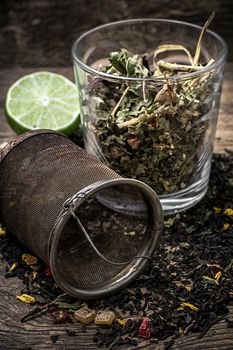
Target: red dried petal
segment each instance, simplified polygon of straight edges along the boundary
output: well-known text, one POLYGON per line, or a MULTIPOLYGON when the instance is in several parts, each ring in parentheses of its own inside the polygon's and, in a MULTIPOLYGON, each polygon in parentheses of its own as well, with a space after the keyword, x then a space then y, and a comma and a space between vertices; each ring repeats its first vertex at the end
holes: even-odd
POLYGON ((43 274, 48 277, 52 277, 52 272, 50 267, 48 267, 44 270, 43 274))
POLYGON ((139 331, 138 336, 142 338, 147 339, 151 338, 152 334, 152 332, 150 328, 148 319, 143 319, 139 328, 139 331))

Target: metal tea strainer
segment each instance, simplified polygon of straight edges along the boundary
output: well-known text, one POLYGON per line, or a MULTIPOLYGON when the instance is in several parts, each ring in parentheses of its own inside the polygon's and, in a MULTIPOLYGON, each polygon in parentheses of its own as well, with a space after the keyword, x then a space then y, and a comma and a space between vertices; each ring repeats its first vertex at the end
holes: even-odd
POLYGON ((62 134, 47 130, 38 130, 20 135, 3 149, 0 154, 0 211, 1 221, 9 231, 13 234, 37 256, 51 267, 54 278, 61 289, 76 297, 88 299, 103 296, 116 291, 125 286, 139 275, 145 267, 147 262, 152 256, 158 242, 163 223, 162 209, 158 198, 151 188, 137 180, 123 178, 83 150, 62 134))

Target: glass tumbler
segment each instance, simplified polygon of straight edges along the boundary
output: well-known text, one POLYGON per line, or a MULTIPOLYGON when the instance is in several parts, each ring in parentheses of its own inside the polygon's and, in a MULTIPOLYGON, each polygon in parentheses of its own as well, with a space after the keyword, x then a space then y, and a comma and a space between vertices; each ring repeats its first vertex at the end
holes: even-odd
MULTIPOLYGON (((187 66, 187 61, 195 56, 197 44, 202 28, 188 23, 163 19, 136 19, 116 22, 97 27, 83 34, 75 41, 72 50, 75 78, 80 94, 81 123, 83 132, 85 149, 122 176, 138 179, 151 186, 159 196, 165 214, 172 214, 187 209, 200 201, 207 191, 211 165, 211 161, 218 114, 224 66, 227 50, 225 42, 214 32, 207 30, 202 39, 200 56, 201 68, 180 73, 176 72, 171 76, 133 76, 127 73, 119 75, 107 68, 109 64, 108 58, 110 53, 126 49, 131 55, 140 55, 147 58, 147 66, 154 65, 155 49, 161 45, 177 45, 175 50, 162 50, 158 53, 160 61, 187 66)), ((127 64, 131 64, 130 59, 127 64)))

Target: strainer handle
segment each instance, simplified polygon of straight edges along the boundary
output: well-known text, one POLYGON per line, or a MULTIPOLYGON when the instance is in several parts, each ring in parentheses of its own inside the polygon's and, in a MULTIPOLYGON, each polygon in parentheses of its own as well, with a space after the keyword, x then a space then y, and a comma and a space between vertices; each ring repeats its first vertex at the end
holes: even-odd
POLYGON ((72 216, 75 218, 79 225, 87 240, 89 242, 93 249, 97 254, 100 257, 105 261, 113 265, 119 266, 128 264, 135 259, 142 258, 150 260, 153 260, 149 257, 144 255, 138 256, 136 256, 127 261, 123 262, 115 262, 108 259, 100 252, 91 239, 88 233, 85 228, 82 224, 80 220, 73 210, 70 208, 69 210, 72 216))
MULTIPOLYGON (((144 255, 138 255, 134 257, 127 261, 121 262, 115 262, 108 259, 100 252, 93 242, 85 228, 78 217, 75 213, 78 206, 92 194, 96 192, 96 189, 104 188, 107 185, 115 183, 124 183, 130 181, 136 183, 141 183, 137 180, 128 179, 124 178, 109 180, 104 180, 98 181, 86 187, 65 201, 63 205, 63 208, 52 230, 51 229, 48 245, 48 256, 50 261, 51 249, 53 242, 55 236, 58 231, 60 232, 60 227, 59 229, 61 223, 65 217, 68 219, 68 216, 71 215, 75 218, 87 240, 90 244, 97 255, 110 264, 119 266, 122 265, 126 265, 136 259, 140 259, 154 260, 150 256, 144 255)), ((145 184, 142 186, 146 186, 145 184)), ((153 196, 155 195, 153 192, 153 196)))

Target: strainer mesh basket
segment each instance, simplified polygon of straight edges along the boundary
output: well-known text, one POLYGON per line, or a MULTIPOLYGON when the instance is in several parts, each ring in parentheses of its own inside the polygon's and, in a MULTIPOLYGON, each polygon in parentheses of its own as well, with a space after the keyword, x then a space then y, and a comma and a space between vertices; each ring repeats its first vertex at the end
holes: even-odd
POLYGON ((62 289, 73 295, 86 298, 105 295, 125 285, 143 269, 147 259, 151 257, 156 246, 162 225, 161 212, 161 207, 157 198, 148 187, 136 180, 123 179, 116 173, 87 153, 62 134, 46 131, 35 131, 20 136, 2 151, 0 167, 0 213, 2 221, 9 231, 13 234, 37 256, 51 267, 55 279, 62 289), (87 240, 87 234, 90 239, 91 243, 87 240))

